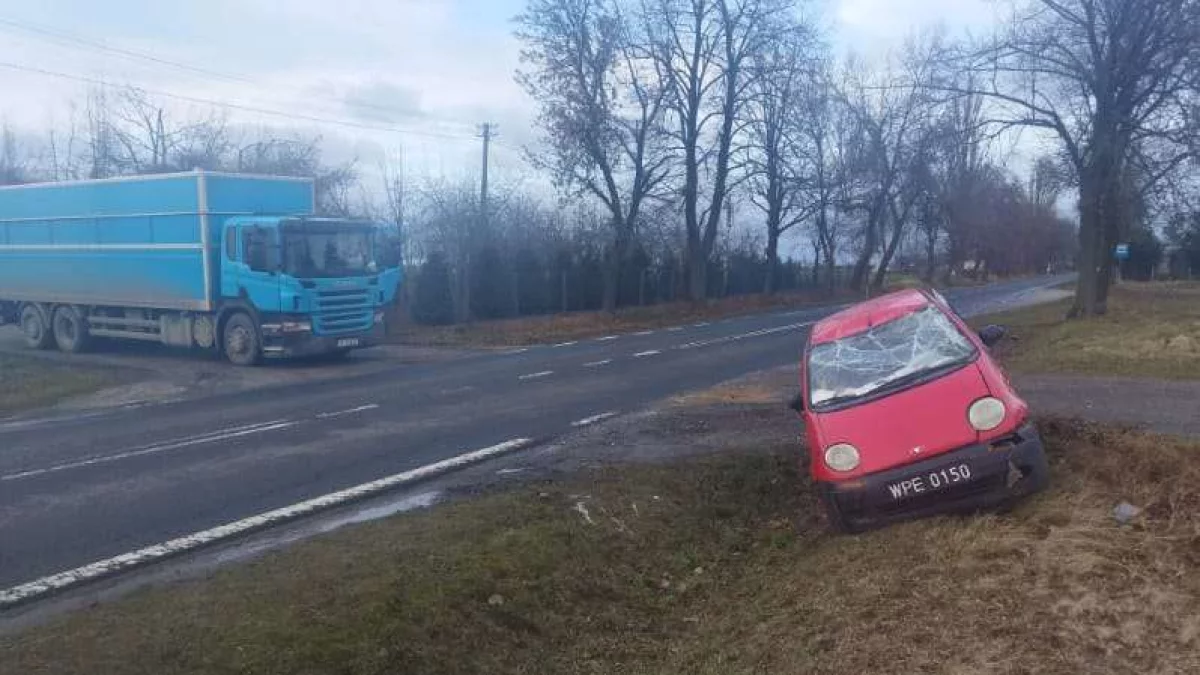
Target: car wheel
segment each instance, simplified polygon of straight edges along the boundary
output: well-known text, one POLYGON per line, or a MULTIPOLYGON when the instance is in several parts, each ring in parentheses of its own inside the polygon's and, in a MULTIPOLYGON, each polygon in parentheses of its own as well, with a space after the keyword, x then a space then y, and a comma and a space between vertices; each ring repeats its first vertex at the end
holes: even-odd
POLYGON ((89 341, 89 332, 84 317, 72 306, 65 305, 57 307, 54 311, 52 322, 55 342, 59 350, 65 353, 78 353, 85 350, 89 341))
POLYGON ((22 307, 20 315, 20 325, 25 343, 32 349, 49 349, 53 342, 53 335, 49 325, 45 321, 43 313, 35 305, 27 304, 22 307))
POLYGON ((241 366, 252 366, 257 364, 261 357, 261 344, 255 324, 248 315, 239 312, 230 317, 225 323, 222 333, 222 345, 225 356, 231 363, 241 366))
POLYGON ((862 528, 857 527, 849 523, 844 516, 834 500, 827 495, 822 493, 820 499, 830 527, 835 532, 841 534, 855 534, 861 532, 862 528))

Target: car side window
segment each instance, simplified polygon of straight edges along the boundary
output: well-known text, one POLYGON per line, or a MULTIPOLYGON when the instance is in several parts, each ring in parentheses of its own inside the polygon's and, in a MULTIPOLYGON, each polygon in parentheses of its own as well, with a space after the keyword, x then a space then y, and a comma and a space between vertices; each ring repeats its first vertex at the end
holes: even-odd
POLYGON ((224 237, 224 246, 227 259, 233 261, 237 261, 237 244, 235 232, 235 228, 231 226, 225 228, 224 237))

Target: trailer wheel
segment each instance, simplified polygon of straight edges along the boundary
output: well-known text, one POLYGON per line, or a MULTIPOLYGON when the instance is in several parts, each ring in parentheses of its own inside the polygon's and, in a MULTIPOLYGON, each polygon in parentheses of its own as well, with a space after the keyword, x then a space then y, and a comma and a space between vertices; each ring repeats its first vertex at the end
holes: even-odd
POLYGON ((74 307, 67 305, 61 305, 54 310, 52 322, 53 326, 54 339, 60 351, 67 353, 79 353, 86 349, 90 337, 86 322, 79 312, 74 307))
POLYGON ((222 345, 225 356, 231 363, 241 366, 251 366, 257 364, 261 355, 261 346, 256 327, 251 318, 244 313, 239 312, 228 318, 224 325, 222 333, 222 345))
POLYGON ((26 344, 32 349, 47 349, 51 347, 53 338, 51 329, 45 320, 43 313, 38 307, 32 304, 27 304, 22 307, 20 314, 20 325, 26 344))

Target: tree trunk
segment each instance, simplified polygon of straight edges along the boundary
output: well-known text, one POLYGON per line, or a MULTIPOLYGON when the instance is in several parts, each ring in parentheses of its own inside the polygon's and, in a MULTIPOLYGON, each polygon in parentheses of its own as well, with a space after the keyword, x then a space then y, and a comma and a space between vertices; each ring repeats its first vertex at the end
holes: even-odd
POLYGON ((926 239, 926 270, 923 278, 927 283, 932 284, 936 273, 936 231, 935 229, 932 236, 927 232, 926 239))
POLYGON ((895 223, 891 237, 881 257, 880 263, 876 271, 872 285, 875 290, 879 290, 883 288, 887 271, 901 241, 903 232, 903 228, 900 223, 895 223))
POLYGON ((813 265, 811 273, 811 285, 814 289, 819 287, 820 279, 821 257, 821 246, 819 240, 812 240, 814 254, 813 265))
POLYGON ((702 302, 707 296, 707 282, 708 260, 698 241, 694 247, 689 247, 688 254, 688 268, 687 272, 688 292, 689 299, 694 302, 702 302))
POLYGON ((766 295, 773 295, 776 291, 776 280, 778 264, 778 251, 779 235, 778 228, 769 226, 768 233, 768 239, 766 253, 766 276, 763 290, 766 295))
POLYGON ((1078 276, 1074 303, 1067 318, 1080 318, 1098 315, 1098 291, 1100 262, 1098 253, 1101 245, 1102 211, 1100 203, 1099 187, 1094 175, 1085 175, 1081 181, 1078 276))

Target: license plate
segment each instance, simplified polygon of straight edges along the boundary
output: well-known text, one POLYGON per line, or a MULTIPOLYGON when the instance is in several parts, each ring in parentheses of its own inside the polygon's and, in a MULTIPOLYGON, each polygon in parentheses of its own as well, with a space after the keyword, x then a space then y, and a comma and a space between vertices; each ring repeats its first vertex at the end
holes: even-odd
POLYGON ((894 500, 899 500, 945 489, 951 486, 968 482, 973 479, 970 466, 966 464, 960 464, 922 474, 887 485, 888 492, 894 500))
POLYGON ((337 340, 337 348, 346 348, 359 347, 361 343, 360 338, 346 338, 337 340))

